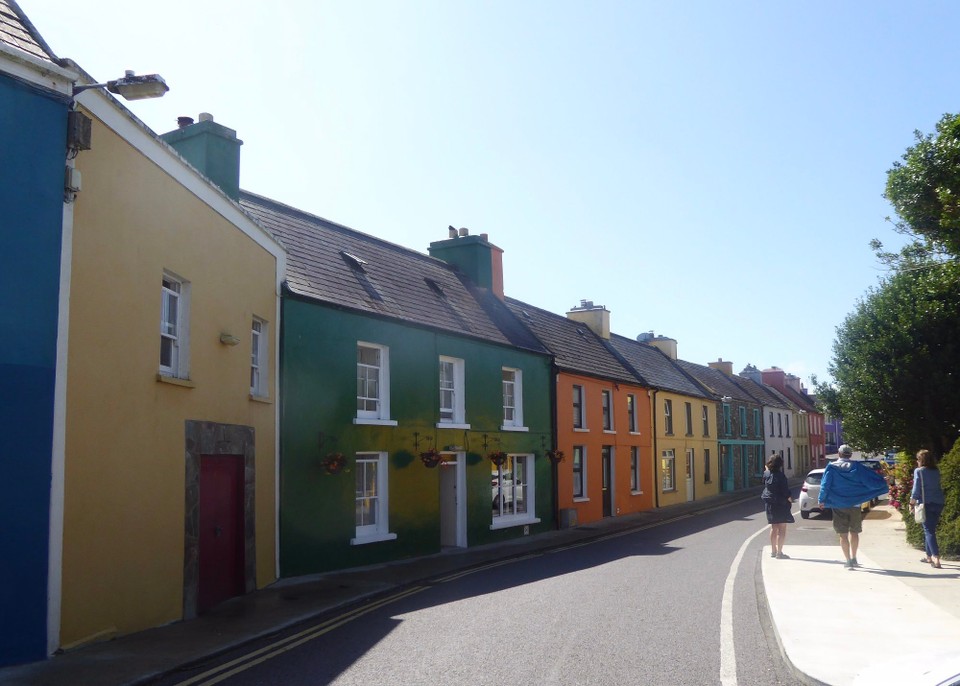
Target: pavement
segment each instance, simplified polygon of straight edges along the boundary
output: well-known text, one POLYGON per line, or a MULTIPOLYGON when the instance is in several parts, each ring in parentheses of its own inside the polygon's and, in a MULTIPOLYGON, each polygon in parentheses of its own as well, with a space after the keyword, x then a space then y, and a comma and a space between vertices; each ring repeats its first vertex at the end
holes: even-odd
MULTIPOLYGON (((927 656, 952 655, 956 662, 960 640, 960 562, 944 561, 939 571, 919 561, 923 553, 907 545, 901 515, 883 502, 866 516, 859 557, 860 569, 845 570, 839 546, 791 546, 788 532, 785 560, 771 559, 769 545, 762 550, 762 607, 767 607, 783 655, 800 683, 812 685, 853 686, 857 684, 900 683, 921 684, 916 671, 895 682, 888 679, 895 669, 906 669, 905 655, 924 658, 913 670, 926 670, 927 656)), ((78 648, 44 661, 0 669, 0 684, 12 686, 128 686, 148 683, 282 630, 398 592, 419 582, 537 552, 615 535, 654 524, 713 511, 759 495, 741 492, 719 496, 513 540, 500 544, 447 551, 427 557, 277 582, 266 588, 226 602, 201 617, 78 648)), ((796 527, 805 525, 798 516, 796 527)))

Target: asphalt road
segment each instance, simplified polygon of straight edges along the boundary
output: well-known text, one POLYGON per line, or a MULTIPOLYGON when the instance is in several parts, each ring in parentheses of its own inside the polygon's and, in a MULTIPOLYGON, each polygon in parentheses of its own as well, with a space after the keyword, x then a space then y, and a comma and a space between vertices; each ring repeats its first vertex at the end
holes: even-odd
MULTIPOLYGON (((168 684, 284 685, 459 684, 481 685, 526 684, 612 684, 762 686, 797 684, 777 651, 763 599, 759 557, 768 537, 759 499, 654 525, 646 529, 462 572, 314 621, 162 682, 168 684)), ((788 529, 787 552, 791 543, 836 545, 828 519, 800 520, 788 529)), ((799 622, 811 599, 797 598, 799 622)))

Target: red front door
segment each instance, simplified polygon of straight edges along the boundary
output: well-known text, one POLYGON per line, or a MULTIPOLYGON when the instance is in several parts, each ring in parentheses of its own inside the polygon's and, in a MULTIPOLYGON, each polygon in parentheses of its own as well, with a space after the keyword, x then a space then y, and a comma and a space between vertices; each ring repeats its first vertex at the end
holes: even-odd
POLYGON ((201 613, 227 599, 245 593, 244 570, 244 461, 241 455, 202 455, 200 461, 199 536, 199 569, 198 612, 201 613))

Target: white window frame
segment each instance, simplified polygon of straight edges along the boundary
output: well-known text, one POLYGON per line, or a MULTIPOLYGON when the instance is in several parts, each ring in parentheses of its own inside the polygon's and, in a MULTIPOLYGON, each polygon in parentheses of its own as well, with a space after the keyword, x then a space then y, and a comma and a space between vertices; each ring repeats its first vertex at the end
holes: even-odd
POLYGON ((355 457, 355 537, 350 540, 350 545, 360 545, 383 541, 397 539, 397 534, 389 532, 389 501, 388 460, 386 452, 356 452, 355 457), (361 524, 356 521, 357 505, 360 500, 375 498, 374 510, 375 515, 373 524, 361 524), (374 476, 375 490, 373 495, 367 494, 360 486, 364 476, 371 467, 377 472, 374 476))
POLYGON ((677 492, 676 473, 676 457, 674 449, 662 450, 661 457, 661 488, 662 492, 677 492))
POLYGON ((639 428, 637 410, 636 394, 627 394, 628 429, 628 432, 633 435, 640 435, 639 428))
MULTIPOLYGON (((357 341, 356 348, 357 358, 361 348, 374 349, 379 352, 379 366, 375 367, 367 364, 362 364, 357 360, 355 368, 359 379, 361 365, 366 369, 372 368, 377 370, 378 397, 377 398, 377 410, 362 410, 358 407, 353 423, 360 425, 374 425, 397 426, 397 421, 390 419, 390 378, 389 347, 384 345, 365 341, 357 341)), ((358 406, 361 399, 361 395, 357 395, 358 406)))
POLYGON ((708 405, 702 405, 702 417, 703 433, 703 437, 709 437, 709 420, 708 405))
POLYGON ((470 425, 466 423, 465 414, 465 364, 463 359, 444 356, 440 356, 438 363, 438 389, 441 415, 436 425, 439 428, 470 429, 470 425), (445 381, 442 377, 442 369, 445 364, 451 365, 452 377, 448 382, 452 382, 452 387, 445 387, 445 381), (452 392, 452 407, 444 407, 444 395, 447 391, 452 392), (444 411, 450 411, 451 417, 443 417, 444 411))
POLYGON ((504 468, 512 468, 513 476, 511 490, 515 493, 518 474, 522 474, 522 487, 524 491, 526 512, 515 512, 517 499, 511 498, 513 510, 506 503, 498 504, 498 514, 492 516, 490 530, 494 530, 517 526, 539 523, 540 519, 535 516, 536 511, 535 494, 536 490, 535 471, 535 456, 530 453, 509 453, 507 462, 502 466, 494 468, 498 475, 498 479, 502 479, 504 468))
POLYGON ((250 396, 258 398, 265 398, 269 396, 269 367, 268 344, 268 327, 266 321, 258 317, 254 316, 251 323, 251 373, 250 396))
POLYGON ((160 328, 161 348, 159 366, 159 374, 163 376, 189 380, 190 297, 190 282, 164 269, 162 280, 160 328), (170 341, 171 351, 170 364, 165 365, 162 360, 164 339, 170 341), (168 321, 169 304, 172 299, 176 304, 176 315, 173 322, 168 321))
POLYGON ((612 391, 604 388, 601 392, 601 404, 602 430, 606 433, 615 433, 614 424, 614 419, 613 396, 612 391))
POLYGON ((640 465, 640 451, 639 446, 630 446, 630 463, 631 485, 631 493, 635 495, 643 493, 642 488, 642 483, 640 465))
POLYGON ((673 435, 672 400, 670 399, 664 399, 664 433, 667 435, 673 435))
POLYGON ((507 367, 502 367, 501 378, 503 393, 503 423, 500 430, 507 431, 529 431, 528 427, 524 426, 523 415, 523 394, 522 369, 507 367), (507 405, 508 395, 508 384, 512 386, 513 406, 507 405), (508 420, 508 410, 512 410, 513 418, 508 420), (508 375, 512 375, 512 381, 504 377, 508 375))

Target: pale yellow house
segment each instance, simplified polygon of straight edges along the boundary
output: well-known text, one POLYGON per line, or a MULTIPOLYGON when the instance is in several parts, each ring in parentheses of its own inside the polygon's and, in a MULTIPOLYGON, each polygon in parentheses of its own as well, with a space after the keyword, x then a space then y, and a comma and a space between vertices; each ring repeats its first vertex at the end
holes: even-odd
MULTIPOLYGON (((239 207, 230 193, 211 183, 108 94, 94 88, 77 96, 78 109, 92 121, 90 149, 75 149, 76 192, 68 193, 65 213, 72 221, 71 254, 67 254, 69 301, 65 374, 65 434, 61 475, 64 497, 61 530, 52 565, 51 644, 70 647, 195 616, 220 601, 267 585, 277 578, 277 463, 279 293, 286 263, 282 247, 239 207)), ((222 144, 235 147, 238 164, 240 142, 221 126, 222 144)))

